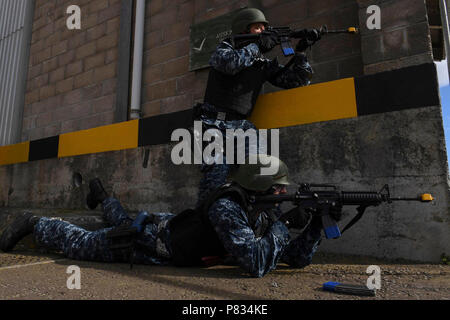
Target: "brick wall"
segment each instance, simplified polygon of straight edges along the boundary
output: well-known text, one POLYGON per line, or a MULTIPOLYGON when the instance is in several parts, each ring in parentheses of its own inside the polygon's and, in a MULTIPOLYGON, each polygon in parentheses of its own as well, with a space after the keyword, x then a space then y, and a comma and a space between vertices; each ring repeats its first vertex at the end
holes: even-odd
MULTIPOLYGON (((361 35, 354 36, 344 34, 326 36, 307 53, 315 72, 313 83, 373 73, 432 61, 431 47, 428 29, 425 0, 235 0, 231 1, 191 0, 152 0, 146 2, 146 10, 142 94, 142 113, 144 117, 188 109, 196 102, 202 101, 208 74, 208 68, 189 73, 189 29, 191 25, 217 17, 245 6, 257 7, 263 10, 273 26, 288 25, 294 28, 318 27, 326 23, 330 29, 340 29, 352 26, 361 27, 361 35), (366 30, 366 7, 371 4, 379 4, 382 10, 382 30, 366 30)), ((22 135, 22 140, 32 140, 66 132, 75 131, 112 123, 116 96, 117 65, 120 13, 120 0, 73 1, 61 0, 45 1, 37 0, 35 12, 22 135), (78 4, 82 11, 82 29, 70 31, 66 27, 66 9, 69 4, 78 4)), ((266 84, 264 91, 269 92, 278 89, 266 84)), ((282 56, 276 48, 270 55, 282 56)), ((281 63, 287 61, 281 56, 281 63)))
MULTIPOLYGON (((262 9, 271 24, 276 26, 289 25, 296 28, 309 27, 319 27, 326 23, 330 29, 345 28, 351 26, 358 26, 358 4, 353 0, 328 0, 324 1, 306 0, 216 1, 205 0, 187 1, 175 1, 153 0, 147 3, 143 84, 142 99, 142 106, 143 116, 148 116, 182 110, 190 108, 195 102, 203 100, 207 77, 208 69, 189 72, 189 26, 230 12, 244 6, 257 7, 262 9)), ((316 72, 313 83, 328 81, 362 74, 362 67, 360 38, 356 36, 340 35, 334 35, 328 37, 317 44, 308 54, 310 61, 316 72)), ((277 90, 270 85, 266 85, 265 92, 277 90)), ((279 50, 273 50, 280 55, 279 50)), ((281 57, 280 62, 286 61, 281 57)))
POLYGON ((80 130, 112 123, 115 98, 119 30, 120 0, 97 0, 93 1, 81 0, 56 0, 50 1, 36 0, 27 84, 24 111, 22 140, 32 140, 72 131, 80 130), (69 30, 66 25, 66 21, 69 16, 66 12, 68 5, 78 5, 81 9, 81 30, 69 30))

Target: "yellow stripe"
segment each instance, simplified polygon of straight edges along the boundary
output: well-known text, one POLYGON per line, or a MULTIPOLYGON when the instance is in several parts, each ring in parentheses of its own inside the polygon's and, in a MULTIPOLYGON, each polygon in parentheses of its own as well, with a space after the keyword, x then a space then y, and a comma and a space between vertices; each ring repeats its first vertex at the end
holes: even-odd
POLYGON ((253 122, 257 128, 266 129, 285 127, 315 122, 357 117, 357 107, 354 80, 353 77, 344 79, 281 91, 262 95, 258 99, 255 108, 249 120, 253 122))
POLYGON ((86 154, 133 148, 137 148, 138 144, 138 128, 139 120, 133 120, 131 121, 123 122, 106 126, 98 127, 86 130, 68 133, 60 135, 59 142, 58 158, 86 154))
POLYGON ((16 163, 27 162, 29 155, 29 146, 30 142, 28 141, 17 144, 4 146, 0 146, 0 165, 3 165, 16 163))

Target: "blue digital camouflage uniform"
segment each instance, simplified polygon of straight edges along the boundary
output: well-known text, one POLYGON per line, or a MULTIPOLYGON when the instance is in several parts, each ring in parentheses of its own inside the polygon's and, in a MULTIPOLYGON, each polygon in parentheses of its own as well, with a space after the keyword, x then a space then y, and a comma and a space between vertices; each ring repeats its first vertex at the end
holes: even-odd
MULTIPOLYGON (((112 243, 106 237, 106 233, 116 227, 128 222, 132 221, 118 201, 113 198, 108 198, 103 202, 102 207, 104 213, 103 218, 114 227, 93 231, 89 231, 59 219, 41 218, 36 225, 34 231, 34 238, 38 244, 50 249, 61 251, 68 257, 72 259, 107 262, 129 262, 129 250, 110 250, 108 246, 112 243)), ((133 259, 134 263, 143 264, 156 264, 163 265, 168 263, 170 255, 167 244, 169 238, 168 229, 165 227, 169 219, 175 215, 169 213, 151 213, 152 223, 147 225, 143 232, 140 233, 137 239, 138 245, 146 248, 145 252, 141 250, 136 250, 135 255, 133 259)))
MULTIPOLYGON (((232 255, 240 266, 252 276, 259 277, 274 269, 279 261, 285 262, 294 267, 304 267, 311 263, 312 257, 318 247, 321 237, 321 228, 320 223, 313 223, 300 235, 294 239, 290 239, 288 228, 280 221, 273 223, 262 237, 256 237, 248 221, 247 214, 237 203, 227 198, 217 200, 210 208, 208 212, 210 221, 227 252, 232 255)), ((113 198, 108 198, 103 203, 104 218, 114 227, 94 231, 89 231, 59 219, 41 218, 35 226, 34 235, 35 239, 38 244, 47 248, 62 251, 66 257, 73 259, 106 262, 129 262, 128 250, 109 250, 110 241, 106 238, 106 233, 113 228, 131 221, 119 201, 113 198)), ((142 264, 166 265, 170 263, 170 232, 166 224, 174 215, 170 213, 151 213, 153 223, 147 225, 145 229, 138 237, 139 246, 147 250, 136 250, 133 263, 142 264)))
MULTIPOLYGON (((310 263, 321 239, 321 225, 316 223, 310 224, 301 235, 291 240, 287 227, 281 222, 277 221, 270 226, 262 237, 256 237, 249 223, 246 212, 235 202, 228 198, 222 198, 213 203, 208 212, 210 221, 227 252, 233 256, 241 267, 253 276, 260 277, 274 269, 280 260, 296 267, 304 267, 310 263)), ((107 198, 102 205, 105 220, 114 227, 93 231, 89 231, 60 220, 45 218, 41 218, 35 226, 34 236, 37 243, 46 247, 61 251, 68 257, 73 259, 109 262, 129 262, 128 251, 109 249, 110 240, 106 238, 106 232, 131 220, 117 199, 107 198)), ((138 242, 141 248, 145 246, 146 250, 136 250, 134 263, 164 265, 170 263, 170 231, 166 224, 174 215, 170 213, 151 213, 153 220, 138 237, 138 242)), ((240 50, 236 50, 226 43, 221 43, 211 59, 211 65, 226 72, 234 73, 250 65, 257 59, 262 59, 257 46, 252 44, 240 50)), ((300 64, 294 65, 292 69, 286 70, 273 79, 272 84, 285 88, 291 88, 308 84, 312 71, 306 59, 300 64)), ((205 199, 209 191, 223 183, 230 170, 224 158, 224 165, 204 165, 203 169, 205 173, 199 194, 199 200, 205 199)), ((218 128, 226 136, 225 129, 256 129, 249 120, 224 121, 215 119, 202 118, 203 124, 208 128, 218 128)), ((246 144, 246 154, 252 149, 246 144)))
MULTIPOLYGON (((219 44, 209 60, 209 64, 217 70, 226 74, 233 75, 237 74, 245 68, 251 67, 256 61, 270 65, 271 72, 276 76, 269 77, 269 82, 275 86, 287 89, 308 85, 312 76, 313 71, 305 55, 300 55, 300 59, 289 68, 284 68, 284 66, 279 64, 276 59, 272 60, 265 58, 261 53, 257 44, 252 43, 240 49, 235 49, 227 40, 219 44)), ((224 153, 223 156, 223 164, 207 164, 203 163, 201 171, 203 175, 199 188, 198 199, 198 205, 207 197, 209 191, 213 190, 219 186, 226 182, 226 178, 231 169, 230 164, 228 164, 224 153)), ((201 116, 200 119, 203 124, 203 130, 213 129, 217 129, 221 131, 223 137, 226 137, 226 129, 241 129, 245 131, 249 129, 256 129, 255 125, 247 120, 237 120, 227 121, 216 119, 211 119, 205 116, 201 116)), ((259 152, 257 146, 249 146, 246 141, 246 147, 245 154, 247 155, 252 151, 259 152)), ((202 107, 206 109, 214 110, 214 107, 206 103, 202 107)))

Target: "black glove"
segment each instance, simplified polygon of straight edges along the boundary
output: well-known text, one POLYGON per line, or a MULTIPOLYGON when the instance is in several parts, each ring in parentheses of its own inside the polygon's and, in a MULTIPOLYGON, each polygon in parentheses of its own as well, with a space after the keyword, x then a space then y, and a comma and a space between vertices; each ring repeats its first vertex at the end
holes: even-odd
POLYGON ((277 36, 276 32, 274 32, 264 31, 264 32, 260 34, 257 44, 261 52, 264 53, 268 52, 274 48, 275 46, 279 44, 278 36, 277 36))
POLYGON ((304 38, 300 39, 296 47, 296 51, 299 52, 303 52, 310 47, 316 43, 314 42, 316 42, 321 39, 321 33, 319 30, 315 29, 309 29, 304 31, 304 38))
POLYGON ((306 33, 306 37, 309 41, 313 41, 314 43, 321 39, 321 31, 316 29, 308 29, 306 33))
POLYGON ((301 229, 305 228, 309 222, 311 217, 311 214, 307 213, 304 209, 299 207, 296 207, 284 213, 280 218, 280 222, 281 221, 286 224, 287 228, 301 229))
POLYGON ((329 215, 336 221, 340 221, 342 217, 342 205, 340 204, 335 204, 335 205, 330 207, 329 211, 329 215))

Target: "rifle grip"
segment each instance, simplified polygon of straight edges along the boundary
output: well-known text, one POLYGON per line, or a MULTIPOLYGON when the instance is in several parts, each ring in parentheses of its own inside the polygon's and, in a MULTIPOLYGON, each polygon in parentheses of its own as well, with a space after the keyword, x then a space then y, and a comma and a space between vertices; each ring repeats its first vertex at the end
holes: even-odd
POLYGON ((338 226, 336 222, 329 214, 326 214, 322 216, 322 226, 324 230, 325 235, 327 239, 335 239, 340 237, 341 233, 338 226))

